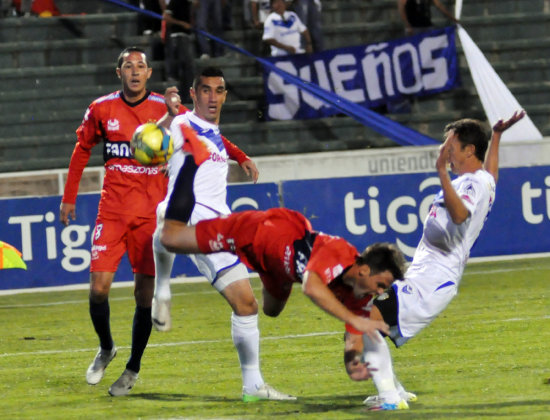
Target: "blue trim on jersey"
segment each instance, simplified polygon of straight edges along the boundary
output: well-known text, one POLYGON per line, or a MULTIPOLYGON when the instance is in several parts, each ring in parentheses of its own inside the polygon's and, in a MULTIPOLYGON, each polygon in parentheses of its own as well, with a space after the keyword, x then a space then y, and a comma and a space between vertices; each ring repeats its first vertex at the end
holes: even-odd
POLYGON ((224 267, 217 271, 216 276, 211 284, 214 285, 215 283, 218 279, 221 272, 237 265, 240 264, 240 260, 238 258, 237 261, 234 263, 228 266, 224 267))
POLYGON ((209 128, 205 128, 189 119, 189 123, 194 130, 201 136, 205 137, 209 140, 215 144, 220 151, 224 151, 225 149, 221 135, 219 131, 216 133, 213 129, 209 128))
POLYGON ((118 99, 120 96, 120 91, 117 91, 105 96, 100 98, 95 101, 96 104, 99 103, 106 101, 118 99))
POLYGON ((149 100, 150 100, 164 104, 165 104, 165 101, 163 97, 152 94, 146 99, 149 100))
POLYGON ((289 19, 285 20, 281 19, 282 20, 273 20, 272 23, 276 26, 278 26, 283 27, 288 29, 289 28, 293 25, 296 20, 296 19, 295 15, 291 15, 290 14, 289 19))
POLYGON ((439 290, 443 288, 455 285, 455 283, 451 281, 449 281, 445 283, 436 288, 435 291, 439 290))

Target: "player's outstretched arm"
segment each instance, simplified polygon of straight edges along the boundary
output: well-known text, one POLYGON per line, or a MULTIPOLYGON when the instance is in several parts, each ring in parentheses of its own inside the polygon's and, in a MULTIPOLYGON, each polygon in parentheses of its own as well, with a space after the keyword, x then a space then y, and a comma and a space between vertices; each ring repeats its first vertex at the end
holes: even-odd
POLYGON ((493 132, 492 137, 487 154, 486 155, 484 166, 485 170, 492 174, 496 183, 498 179, 499 159, 499 147, 502 134, 505 131, 525 116, 525 110, 517 111, 506 121, 501 119, 497 121, 493 127, 493 132))
POLYGON ((377 369, 370 369, 368 363, 362 362, 362 356, 364 347, 363 342, 362 335, 354 334, 346 331, 345 338, 344 363, 346 371, 351 379, 355 381, 361 381, 369 379, 372 376, 371 371, 377 369))
POLYGON ((379 330, 387 334, 389 333, 389 326, 382 321, 375 321, 361 317, 353 313, 341 303, 329 289, 319 276, 315 272, 305 271, 302 286, 303 292, 318 306, 326 312, 344 322, 349 324, 359 331, 365 333, 374 339, 377 339, 376 330, 379 330))

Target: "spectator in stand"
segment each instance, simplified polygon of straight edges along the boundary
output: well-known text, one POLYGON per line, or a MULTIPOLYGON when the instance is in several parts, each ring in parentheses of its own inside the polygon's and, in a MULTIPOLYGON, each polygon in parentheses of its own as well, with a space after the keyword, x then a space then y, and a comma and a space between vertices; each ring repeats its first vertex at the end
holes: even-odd
POLYGON ((167 81, 177 83, 181 96, 181 100, 186 103, 190 102, 189 90, 192 85, 195 71, 194 67, 195 49, 195 37, 191 30, 191 6, 188 0, 172 0, 166 7, 163 14, 163 22, 165 49, 165 57, 166 75, 167 81))
MULTIPOLYGON (((127 0, 128 3, 132 5, 140 8, 146 10, 162 15, 164 11, 169 0, 127 0)), ((161 28, 161 23, 158 19, 141 14, 139 14, 138 19, 138 34, 151 34, 156 32, 160 32, 161 28)))
MULTIPOLYGON (((223 38, 223 27, 222 0, 193 0, 192 13, 196 20, 196 29, 208 32, 219 38, 223 38)), ((197 33, 197 40, 199 49, 200 59, 207 59, 211 57, 218 57, 224 54, 224 46, 197 33)))
POLYGON ((263 25, 268 16, 271 12, 270 0, 245 0, 245 7, 249 4, 251 15, 251 22, 253 27, 257 29, 263 29, 263 25))
POLYGON ((295 12, 286 10, 286 4, 284 0, 271 0, 270 3, 272 11, 264 23, 263 41, 271 47, 271 56, 282 56, 290 54, 312 53, 312 44, 309 32, 295 12), (305 48, 302 48, 301 37, 305 37, 305 48))
POLYGON ((324 47, 322 28, 321 5, 321 0, 294 0, 292 3, 292 9, 306 26, 310 34, 312 41, 313 51, 318 52, 323 51, 324 47))
POLYGON ((406 35, 413 35, 427 30, 433 27, 433 24, 431 20, 431 4, 435 5, 445 16, 455 23, 460 23, 443 5, 440 0, 398 0, 398 8, 399 14, 405 25, 405 31, 406 35))

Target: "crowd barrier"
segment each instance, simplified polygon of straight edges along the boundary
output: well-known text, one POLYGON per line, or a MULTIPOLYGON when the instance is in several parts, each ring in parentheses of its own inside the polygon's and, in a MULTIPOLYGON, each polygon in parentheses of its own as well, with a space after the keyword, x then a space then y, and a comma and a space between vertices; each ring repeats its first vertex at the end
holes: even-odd
MULTIPOLYGON (((420 238, 424 218, 439 187, 437 175, 433 172, 403 174, 287 181, 274 183, 229 185, 228 202, 233 211, 252 209, 265 209, 282 205, 300 211, 308 217, 316 230, 344 237, 360 250, 372 242, 384 241, 395 242, 407 256, 411 257, 420 238)), ((77 201, 77 219, 66 228, 59 223, 58 214, 61 197, 27 198, 0 200, 0 239, 15 246, 22 251, 28 270, 0 270, 0 290, 88 283, 89 278, 90 244, 100 194, 81 194, 77 201)), ((550 251, 550 166, 529 167, 501 169, 496 201, 485 227, 472 251, 472 257, 481 257, 544 253, 550 251)), ((197 275, 197 271, 187 257, 181 256, 176 259, 173 275, 197 275)), ((133 278, 125 256, 117 273, 115 281, 127 281, 133 278)))

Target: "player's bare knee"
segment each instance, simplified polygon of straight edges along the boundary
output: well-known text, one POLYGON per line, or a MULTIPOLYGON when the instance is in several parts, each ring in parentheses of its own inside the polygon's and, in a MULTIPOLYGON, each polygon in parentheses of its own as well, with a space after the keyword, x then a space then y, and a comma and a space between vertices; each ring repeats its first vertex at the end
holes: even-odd
POLYGON ((258 305, 256 300, 253 295, 252 297, 246 297, 246 298, 234 303, 233 308, 232 307, 234 313, 239 316, 245 316, 256 315, 258 312, 258 305))
POLYGON ((95 303, 101 303, 105 301, 108 297, 111 285, 115 273, 99 272, 92 272, 90 280, 90 299, 95 303))

